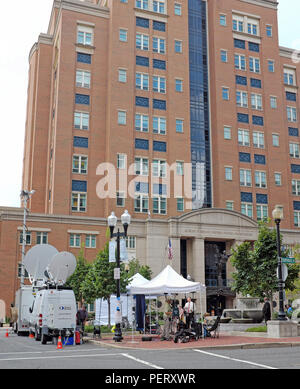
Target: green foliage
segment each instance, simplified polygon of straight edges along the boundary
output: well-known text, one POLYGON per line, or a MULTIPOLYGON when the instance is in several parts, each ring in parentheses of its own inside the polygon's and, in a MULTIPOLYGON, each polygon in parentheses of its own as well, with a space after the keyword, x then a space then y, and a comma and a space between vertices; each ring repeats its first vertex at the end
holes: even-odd
POLYGON ((83 303, 83 297, 81 289, 82 284, 85 279, 90 267, 90 264, 86 262, 86 260, 84 256, 83 249, 81 249, 79 254, 77 258, 77 265, 75 271, 71 277, 67 280, 66 285, 72 288, 74 292, 75 296, 77 302, 83 303))
MULTIPOLYGON (((96 299, 101 298, 108 300, 112 294, 116 294, 116 281, 114 278, 114 269, 116 266, 116 262, 112 263, 109 262, 109 248, 107 243, 102 251, 99 252, 94 262, 91 266, 82 284, 81 285, 81 289, 84 299, 87 303, 93 303, 96 299)), ((128 276, 122 263, 120 267, 121 271, 120 288, 122 293, 126 293, 126 286, 128 283, 128 276)))
POLYGON ((247 332, 267 332, 267 326, 262 326, 258 327, 252 327, 245 330, 247 332))
POLYGON ((152 275, 152 271, 148 265, 141 265, 138 260, 139 259, 131 259, 128 264, 129 266, 128 274, 128 278, 130 278, 136 274, 136 273, 140 273, 143 277, 149 280, 151 279, 152 275))
MULTIPOLYGON (((233 274, 234 283, 233 288, 235 291, 245 295, 249 294, 254 297, 263 297, 264 295, 271 296, 273 292, 277 290, 278 286, 278 281, 276 271, 278 264, 276 229, 270 229, 266 222, 259 222, 259 228, 258 239, 254 244, 253 249, 250 242, 245 242, 232 251, 231 261, 236 270, 233 274)), ((292 290, 295 288, 295 281, 298 277, 299 270, 297 265, 288 265, 288 277, 286 281, 286 288, 292 290)), ((285 256, 288 254, 283 252, 281 255, 285 256)))

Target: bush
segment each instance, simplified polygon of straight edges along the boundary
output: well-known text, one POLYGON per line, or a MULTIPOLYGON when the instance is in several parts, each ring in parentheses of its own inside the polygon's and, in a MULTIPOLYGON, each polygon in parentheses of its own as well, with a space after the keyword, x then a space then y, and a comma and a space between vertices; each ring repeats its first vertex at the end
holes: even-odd
POLYGON ((267 326, 262 326, 258 327, 254 327, 246 329, 246 332, 267 332, 267 326))

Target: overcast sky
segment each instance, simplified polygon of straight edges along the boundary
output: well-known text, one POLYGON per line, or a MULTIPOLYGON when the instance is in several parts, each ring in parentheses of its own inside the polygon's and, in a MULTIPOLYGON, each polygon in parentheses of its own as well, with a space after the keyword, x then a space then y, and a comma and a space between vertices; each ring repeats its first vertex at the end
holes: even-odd
MULTIPOLYGON (((0 152, 0 206, 19 206, 19 195, 21 188, 23 152, 27 94, 28 72, 28 53, 41 32, 47 31, 53 0, 20 0, 1 1, 0 10, 1 53, 0 58, 0 68, 2 76, 2 85, 0 97, 0 109, 2 113, 0 152)), ((293 48, 300 49, 300 25, 299 21, 300 11, 300 0, 279 0, 279 23, 280 45, 293 48)))

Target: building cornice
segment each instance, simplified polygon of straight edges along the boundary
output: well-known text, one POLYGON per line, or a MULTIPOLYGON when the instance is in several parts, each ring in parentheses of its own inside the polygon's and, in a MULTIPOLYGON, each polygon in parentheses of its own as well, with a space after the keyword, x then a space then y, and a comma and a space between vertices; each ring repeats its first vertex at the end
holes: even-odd
POLYGON ((255 5, 260 6, 277 10, 278 8, 279 3, 275 0, 240 0, 240 1, 255 5))

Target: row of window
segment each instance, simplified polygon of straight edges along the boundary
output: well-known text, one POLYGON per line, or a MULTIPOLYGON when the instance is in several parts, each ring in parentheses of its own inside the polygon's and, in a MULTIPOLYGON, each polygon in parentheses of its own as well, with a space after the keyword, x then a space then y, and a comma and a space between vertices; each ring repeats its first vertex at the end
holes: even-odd
MULTIPOLYGON (((158 0, 160 1, 154 0, 135 0, 135 7, 139 9, 152 11, 157 13, 166 14, 166 4, 165 0, 158 0)), ((175 3, 174 6, 174 15, 179 16, 183 15, 182 14, 182 4, 180 3, 175 3)), ((123 3, 128 3, 128 0, 120 0, 122 4, 123 3)))
MULTIPOLYGON (((136 89, 140 90, 149 91, 150 75, 147 73, 136 72, 136 89)), ((152 78, 152 88, 153 92, 155 92, 165 94, 166 92, 166 77, 162 76, 153 75, 152 78)), ((183 80, 178 78, 175 78, 175 91, 178 92, 183 92, 183 80)), ((119 73, 119 81, 122 82, 126 82, 127 78, 126 74, 126 70, 120 68, 119 73)))
MULTIPOLYGON (((167 178, 167 161, 159 159, 152 159, 152 177, 167 178)), ((135 157, 134 168, 134 175, 149 176, 149 159, 145 157, 135 157)), ((127 165, 127 156, 124 154, 117 154, 117 169, 126 169, 127 165)), ((176 161, 176 174, 182 176, 184 173, 184 161, 176 161)))
MULTIPOLYGON (((259 20, 253 17, 250 17, 246 15, 238 14, 233 14, 232 17, 232 30, 235 32, 246 33, 251 35, 258 36, 260 35, 260 31, 259 20)), ((227 15, 225 14, 220 14, 219 17, 219 22, 221 26, 226 27, 227 25, 227 15)), ((272 25, 268 24, 265 27, 266 36, 271 38, 273 35, 273 29, 272 25)))
MULTIPOLYGON (((241 146, 250 147, 250 131, 247 129, 238 129, 237 135, 238 137, 238 144, 241 146)), ((263 132, 255 131, 253 131, 252 135, 253 147, 262 149, 265 148, 265 136, 263 132)), ((224 126, 224 139, 228 140, 232 140, 231 127, 225 126, 224 126)), ((273 132, 272 137, 272 144, 275 148, 279 146, 279 135, 273 132)))
MULTIPOLYGON (((254 174, 254 186, 257 188, 261 188, 263 189, 267 188, 267 175, 265 171, 255 171, 254 174)), ((252 170, 250 169, 240 169, 240 186, 247 187, 252 187, 252 170)), ((234 180, 233 179, 233 168, 229 166, 225 166, 225 180, 230 181, 234 180)), ((281 173, 280 173, 275 172, 274 175, 275 185, 277 186, 281 186, 282 184, 282 177, 281 173)))

